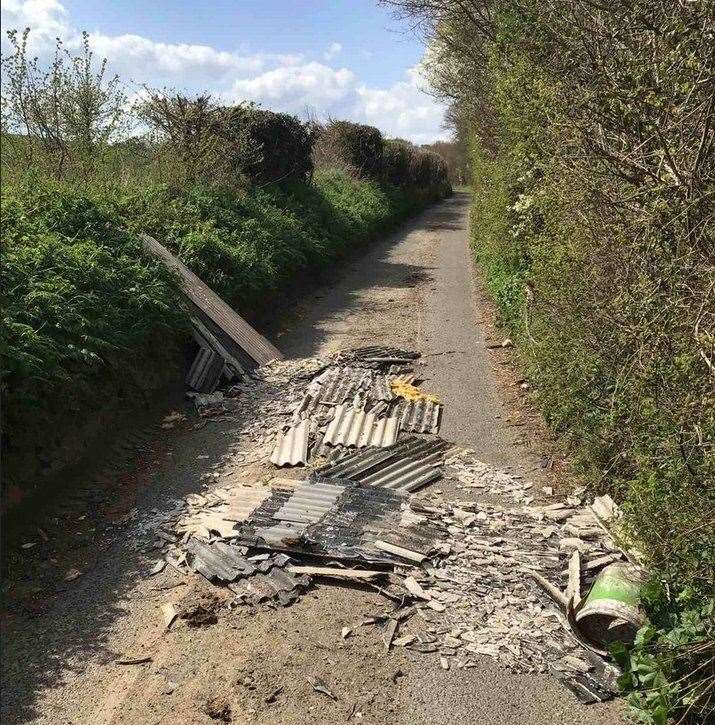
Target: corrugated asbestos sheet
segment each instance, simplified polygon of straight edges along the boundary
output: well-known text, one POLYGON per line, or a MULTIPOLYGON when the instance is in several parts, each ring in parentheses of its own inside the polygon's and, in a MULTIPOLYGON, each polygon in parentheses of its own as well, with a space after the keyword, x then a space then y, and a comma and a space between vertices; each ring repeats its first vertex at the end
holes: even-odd
POLYGON ((275 446, 270 458, 271 462, 277 466, 283 466, 288 465, 293 466, 307 463, 310 428, 310 421, 306 419, 295 425, 290 426, 287 431, 279 431, 277 435, 275 446))
POLYGON ((276 359, 281 359, 282 355, 272 344, 256 331, 198 277, 167 249, 156 240, 145 233, 140 236, 147 251, 159 258, 171 269, 179 273, 182 279, 184 292, 191 303, 221 332, 232 341, 237 350, 229 350, 229 352, 247 357, 257 365, 261 365, 276 359))
POLYGON ((383 450, 359 452, 347 456, 334 463, 319 468, 315 474, 321 477, 337 477, 374 486, 378 486, 410 492, 442 477, 441 464, 445 451, 450 447, 449 443, 441 439, 427 440, 412 437, 383 450))
POLYGON ((300 484, 275 514, 273 518, 278 520, 309 524, 318 522, 333 506, 343 491, 344 486, 322 482, 300 484))
POLYGON ((191 538, 187 543, 188 564, 192 570, 201 574, 210 581, 232 582, 241 576, 252 574, 256 569, 245 558, 243 549, 220 541, 216 542, 211 545, 202 542, 195 538, 191 538))
POLYGON ((373 378, 370 390, 370 394, 373 399, 377 401, 385 401, 390 402, 394 397, 387 378, 383 375, 375 375, 373 378))
POLYGON ((437 434, 439 430, 442 408, 441 404, 425 399, 420 400, 410 401, 407 400, 397 403, 394 408, 392 414, 398 416, 400 420, 400 429, 405 431, 421 433, 430 433, 437 434))
POLYGON ((425 554, 430 553, 442 533, 428 521, 401 527, 403 507, 407 504, 405 496, 397 491, 366 486, 338 479, 315 479, 305 482, 293 492, 274 491, 245 523, 238 527, 241 542, 250 546, 298 552, 324 557, 387 563, 401 562, 400 557, 375 547, 375 541, 381 540, 425 554))
POLYGON ((323 441, 327 445, 342 445, 348 447, 384 447, 392 445, 396 442, 399 431, 399 419, 395 417, 376 419, 374 414, 355 409, 348 405, 337 405, 333 418, 328 425, 323 441))
POLYGON ((304 397, 294 415, 296 419, 310 417, 316 414, 328 415, 332 413, 332 407, 354 398, 356 394, 367 389, 371 381, 371 372, 363 369, 331 367, 326 370, 311 382, 304 397))
POLYGON ((200 347, 193 362, 186 379, 187 385, 198 392, 212 393, 216 389, 225 365, 224 359, 214 351, 204 347, 200 347))
POLYGON ((317 402, 325 404, 340 404, 350 399, 368 383, 370 377, 369 373, 364 370, 346 367, 341 369, 337 368, 321 382, 319 392, 314 397, 317 402))

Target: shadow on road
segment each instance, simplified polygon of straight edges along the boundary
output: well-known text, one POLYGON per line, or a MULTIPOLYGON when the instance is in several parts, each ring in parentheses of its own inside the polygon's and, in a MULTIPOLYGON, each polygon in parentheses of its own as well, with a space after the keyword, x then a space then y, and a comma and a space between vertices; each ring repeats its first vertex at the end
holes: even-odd
POLYGON ((464 229, 464 207, 470 202, 471 194, 456 191, 455 195, 438 206, 430 208, 387 238, 368 247, 365 252, 352 258, 333 272, 331 278, 323 278, 321 286, 302 286, 285 303, 286 309, 282 316, 266 327, 266 333, 287 357, 308 357, 316 354, 327 337, 333 334, 326 326, 327 320, 345 317, 358 308, 365 305, 364 291, 371 288, 406 288, 431 279, 432 264, 406 264, 390 259, 392 249, 408 235, 416 231, 436 232, 443 229, 464 229))

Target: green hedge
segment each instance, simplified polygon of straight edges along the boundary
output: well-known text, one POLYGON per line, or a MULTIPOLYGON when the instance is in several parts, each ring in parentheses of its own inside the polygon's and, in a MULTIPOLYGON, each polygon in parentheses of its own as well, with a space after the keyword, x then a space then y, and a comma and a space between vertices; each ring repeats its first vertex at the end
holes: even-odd
POLYGON ((81 452, 83 441, 68 442, 66 434, 104 411, 135 406, 163 384, 179 381, 184 365, 180 344, 189 338, 185 322, 176 302, 175 281, 159 263, 143 254, 135 232, 147 231, 166 243, 215 290, 245 314, 274 306, 275 295, 286 288, 299 272, 323 269, 350 249, 363 245, 442 194, 440 190, 396 188, 334 172, 317 174, 313 184, 295 183, 282 187, 254 188, 238 196, 235 191, 197 186, 178 191, 165 186, 152 186, 130 190, 114 188, 79 188, 47 181, 9 184, 2 192, 3 388, 5 479, 21 484, 55 471, 64 457, 74 459, 81 452))

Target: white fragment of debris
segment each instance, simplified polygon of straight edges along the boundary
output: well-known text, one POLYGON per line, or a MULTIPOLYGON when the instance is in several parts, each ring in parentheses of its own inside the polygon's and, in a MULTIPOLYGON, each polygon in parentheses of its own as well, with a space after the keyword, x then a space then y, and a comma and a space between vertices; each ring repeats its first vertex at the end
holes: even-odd
POLYGON ((169 629, 175 620, 178 614, 173 603, 164 603, 161 608, 162 613, 164 622, 165 629, 169 629))

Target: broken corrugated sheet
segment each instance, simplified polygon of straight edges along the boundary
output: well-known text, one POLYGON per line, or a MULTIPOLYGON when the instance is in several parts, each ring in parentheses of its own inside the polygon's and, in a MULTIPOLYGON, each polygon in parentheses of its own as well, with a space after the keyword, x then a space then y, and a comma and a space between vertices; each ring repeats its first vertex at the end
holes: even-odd
POLYGON ((228 340, 229 352, 241 358, 248 358, 256 364, 261 365, 276 359, 281 359, 282 355, 274 346, 254 329, 196 275, 165 247, 147 234, 140 234, 145 249, 163 261, 166 265, 181 276, 183 291, 190 302, 213 328, 212 333, 228 340))
POLYGON ((334 446, 339 445, 350 447, 384 447, 392 445, 396 442, 399 430, 399 419, 395 417, 376 419, 374 414, 359 410, 347 405, 337 405, 335 409, 334 416, 328 425, 322 444, 334 446))
POLYGON ((271 599, 278 599, 279 603, 284 606, 294 601, 309 586, 311 581, 309 576, 286 571, 283 567, 290 562, 290 558, 284 554, 265 555, 246 557, 247 549, 219 541, 209 545, 192 538, 187 543, 187 562, 190 568, 213 583, 225 583, 241 600, 255 604, 271 599))
POLYGON ((186 547, 188 564, 191 569, 200 574, 210 581, 231 582, 240 577, 254 573, 255 569, 244 557, 245 551, 242 547, 235 546, 219 541, 210 544, 204 543, 193 537, 187 543, 186 547))
POLYGON ((210 498, 198 495, 194 497, 196 504, 192 506, 192 510, 177 523, 177 531, 183 534, 189 533, 202 538, 208 538, 214 531, 226 539, 235 536, 234 527, 236 523, 243 520, 255 510, 270 493, 270 489, 265 487, 238 485, 234 487, 218 489, 212 493, 210 498))
POLYGON ((341 368, 333 368, 331 374, 325 377, 315 398, 317 403, 341 404, 350 399, 369 383, 370 377, 369 373, 364 370, 345 367, 341 368))
POLYGON ((186 378, 186 382, 189 387, 199 392, 210 393, 214 392, 218 384, 225 366, 224 359, 218 354, 212 350, 204 347, 200 347, 196 355, 188 374, 186 378))
POLYGON ((451 445, 442 439, 426 440, 413 437, 380 451, 369 451, 352 454, 333 463, 317 469, 316 474, 322 477, 338 477, 375 486, 381 486, 410 492, 442 477, 441 466, 445 451, 451 445))
POLYGON ((278 432, 274 449, 269 460, 276 466, 284 466, 288 465, 293 466, 306 464, 308 456, 308 444, 310 429, 310 421, 306 419, 295 425, 290 426, 287 430, 278 432))
POLYGON ((300 486, 292 493, 277 491, 261 505, 247 521, 238 527, 240 541, 246 545, 258 548, 279 549, 330 558, 389 563, 401 562, 400 558, 375 546, 375 541, 381 540, 426 554, 433 549, 441 534, 439 530, 428 523, 402 526, 402 509, 406 503, 405 497, 400 493, 386 489, 368 487, 337 479, 313 479, 300 486))
POLYGON ((393 398, 393 394, 388 381, 386 377, 382 375, 374 375, 373 378, 370 390, 370 396, 377 401, 385 401, 390 402, 393 398))
POLYGON ((440 425, 442 408, 441 404, 428 399, 424 398, 420 400, 403 400, 396 404, 391 414, 400 417, 400 429, 409 432, 438 434, 440 425))

